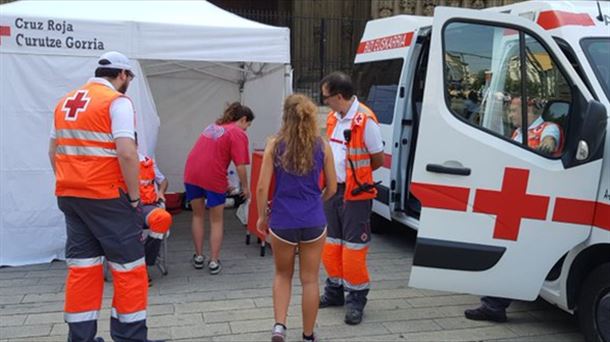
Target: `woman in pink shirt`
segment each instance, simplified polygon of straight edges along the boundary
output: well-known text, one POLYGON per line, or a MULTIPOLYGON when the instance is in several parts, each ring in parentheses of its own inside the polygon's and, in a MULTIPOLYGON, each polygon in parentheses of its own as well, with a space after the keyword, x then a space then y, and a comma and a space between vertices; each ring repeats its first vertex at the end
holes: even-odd
POLYGON ((218 274, 221 270, 221 265, 219 259, 220 250, 223 238, 223 212, 228 185, 227 176, 227 170, 231 161, 235 164, 240 181, 244 198, 250 198, 249 189, 246 172, 246 167, 250 161, 246 131, 254 119, 254 115, 250 108, 243 106, 238 102, 233 102, 224 112, 223 116, 214 123, 205 128, 190 152, 186 162, 184 180, 187 200, 190 201, 193 212, 192 217, 192 234, 195 251, 193 258, 193 266, 197 269, 203 268, 205 260, 202 252, 204 241, 204 217, 205 207, 209 208, 211 232, 210 243, 210 256, 208 264, 210 274, 218 274))

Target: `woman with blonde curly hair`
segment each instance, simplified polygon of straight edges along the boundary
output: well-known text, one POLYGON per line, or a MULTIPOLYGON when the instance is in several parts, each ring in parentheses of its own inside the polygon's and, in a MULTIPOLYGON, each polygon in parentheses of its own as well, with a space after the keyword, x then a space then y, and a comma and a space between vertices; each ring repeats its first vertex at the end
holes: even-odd
POLYGON ((286 318, 291 295, 291 287, 297 246, 299 251, 300 278, 303 289, 302 294, 303 341, 316 341, 313 332, 319 304, 319 271, 322 252, 326 234, 326 220, 323 208, 323 202, 329 199, 336 191, 336 177, 331 149, 327 141, 321 137, 317 122, 317 107, 306 95, 294 94, 285 99, 283 111, 282 124, 278 134, 269 141, 264 152, 261 171, 257 187, 257 203, 259 218, 257 224, 258 231, 264 235, 270 232, 275 265, 275 273, 273 287, 273 296, 275 323, 272 332, 272 341, 279 342, 284 341, 286 336, 286 318), (275 176, 275 187, 272 199, 272 208, 268 208, 267 199, 272 176, 275 176), (325 188, 320 190, 320 177, 323 172, 325 180, 325 188))

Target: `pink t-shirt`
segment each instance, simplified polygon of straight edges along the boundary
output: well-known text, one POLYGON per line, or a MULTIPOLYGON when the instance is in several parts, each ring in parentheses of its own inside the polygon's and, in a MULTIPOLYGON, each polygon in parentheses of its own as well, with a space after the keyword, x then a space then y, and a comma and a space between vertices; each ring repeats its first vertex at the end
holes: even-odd
POLYGON ((231 160, 237 166, 251 163, 248 148, 248 138, 244 130, 234 124, 230 124, 220 125, 212 124, 204 129, 188 156, 185 167, 184 182, 190 184, 198 186, 207 190, 219 193, 225 193, 228 187, 227 174, 227 170, 231 160))

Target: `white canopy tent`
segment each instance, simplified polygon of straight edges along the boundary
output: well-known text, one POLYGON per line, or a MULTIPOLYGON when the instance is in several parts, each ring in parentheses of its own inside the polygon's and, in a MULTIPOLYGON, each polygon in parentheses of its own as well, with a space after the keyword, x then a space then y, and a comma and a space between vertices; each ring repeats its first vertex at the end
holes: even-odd
POLYGON ((126 54, 134 63, 136 76, 127 93, 133 100, 137 114, 137 129, 141 152, 155 156, 161 169, 170 180, 170 190, 182 191, 183 168, 188 152, 203 128, 220 116, 227 103, 239 101, 253 109, 256 119, 248 132, 252 149, 263 147, 267 136, 279 128, 282 100, 291 90, 290 46, 288 29, 259 24, 224 11, 205 1, 20 1, 0 6, 0 265, 19 265, 46 262, 63 256, 65 237, 64 219, 57 207, 54 191, 54 176, 48 160, 47 150, 53 110, 58 100, 69 91, 85 83, 93 74, 98 56, 113 49, 126 54))

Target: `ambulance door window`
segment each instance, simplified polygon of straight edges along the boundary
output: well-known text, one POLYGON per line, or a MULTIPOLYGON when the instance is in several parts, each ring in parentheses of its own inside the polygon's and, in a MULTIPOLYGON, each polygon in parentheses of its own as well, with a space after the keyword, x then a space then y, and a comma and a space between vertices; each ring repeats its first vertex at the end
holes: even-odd
POLYGON ((356 64, 353 73, 352 78, 354 81, 356 94, 359 100, 371 108, 376 115, 379 123, 386 124, 391 124, 393 120, 398 87, 403 65, 403 59, 392 59, 390 60, 376 61, 356 64))
POLYGON ((511 98, 509 93, 518 91, 521 80, 521 75, 519 65, 519 36, 515 31, 493 26, 468 23, 453 22, 447 25, 444 32, 445 62, 445 96, 451 110, 455 115, 468 123, 508 140, 512 139, 512 129, 506 113, 511 98))
POLYGON ((545 47, 531 36, 510 28, 470 23, 451 22, 447 25, 444 32, 445 62, 445 95, 450 109, 456 116, 470 124, 501 138, 523 146, 549 158, 559 157, 563 150, 568 114, 572 103, 570 86, 545 47))
POLYGON ((557 156, 561 155, 564 146, 568 119, 568 115, 572 99, 570 86, 547 50, 534 38, 525 33, 526 87, 527 105, 528 111, 526 120, 528 124, 526 143, 528 147, 544 155, 557 156))

